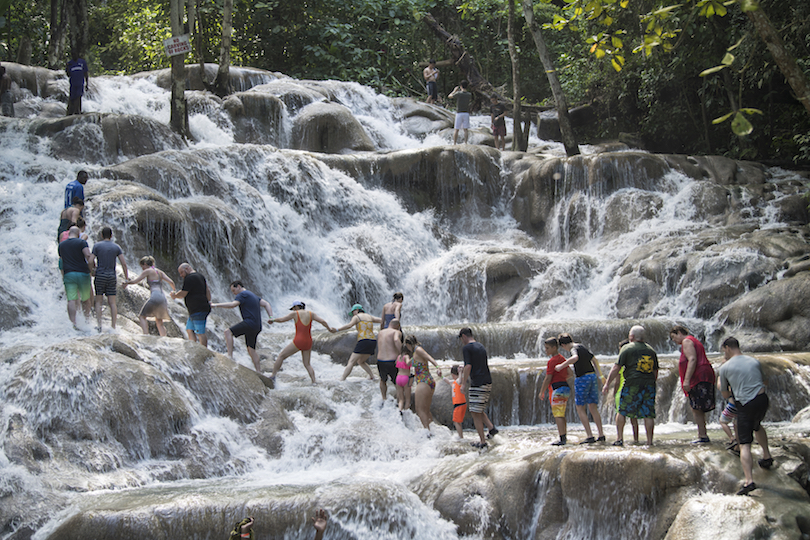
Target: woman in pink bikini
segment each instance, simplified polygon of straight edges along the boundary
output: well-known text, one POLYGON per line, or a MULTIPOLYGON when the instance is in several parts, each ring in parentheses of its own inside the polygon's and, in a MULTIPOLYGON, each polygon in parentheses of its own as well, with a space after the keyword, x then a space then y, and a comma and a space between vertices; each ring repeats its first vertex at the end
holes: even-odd
POLYGON ((316 383, 315 373, 310 363, 312 344, 311 330, 312 320, 317 321, 332 333, 336 331, 323 319, 315 313, 305 308, 305 304, 300 301, 295 301, 290 309, 291 313, 279 318, 275 318, 268 321, 269 324, 284 322, 294 319, 296 332, 292 343, 288 344, 278 355, 274 364, 271 377, 275 378, 285 359, 297 352, 301 352, 303 364, 309 375, 313 384, 316 383))

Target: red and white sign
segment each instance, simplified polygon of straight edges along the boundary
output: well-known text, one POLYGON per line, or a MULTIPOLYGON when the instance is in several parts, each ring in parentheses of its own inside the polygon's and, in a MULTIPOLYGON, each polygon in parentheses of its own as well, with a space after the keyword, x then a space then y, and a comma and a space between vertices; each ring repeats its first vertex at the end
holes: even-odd
POLYGON ((189 39, 189 34, 185 34, 180 36, 175 36, 167 39, 163 42, 166 55, 170 57, 172 56, 184 54, 191 52, 190 40, 189 39))

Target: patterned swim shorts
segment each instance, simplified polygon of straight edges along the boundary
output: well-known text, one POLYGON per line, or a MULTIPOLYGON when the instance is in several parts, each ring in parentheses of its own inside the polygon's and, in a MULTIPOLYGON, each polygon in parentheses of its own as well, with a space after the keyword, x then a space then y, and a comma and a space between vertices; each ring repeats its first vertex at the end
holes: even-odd
POLYGON ((640 386, 632 386, 625 383, 621 393, 619 408, 619 413, 628 418, 655 418, 655 404, 656 388, 655 384, 640 386))
POLYGON ((566 386, 562 386, 552 391, 551 400, 551 405, 552 413, 555 418, 563 417, 565 416, 567 401, 569 400, 571 391, 570 387, 566 386))
POLYGON ((577 406, 581 406, 589 404, 598 404, 598 400, 599 392, 595 373, 592 372, 576 378, 575 383, 575 401, 577 406))

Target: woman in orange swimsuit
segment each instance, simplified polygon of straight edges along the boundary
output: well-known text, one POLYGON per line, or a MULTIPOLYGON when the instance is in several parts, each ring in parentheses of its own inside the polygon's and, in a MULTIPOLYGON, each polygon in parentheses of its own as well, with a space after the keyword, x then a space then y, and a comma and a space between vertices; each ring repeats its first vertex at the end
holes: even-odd
POLYGON ((268 321, 270 324, 289 321, 294 318, 296 332, 292 343, 288 344, 278 355, 274 364, 271 377, 274 378, 281 367, 284 360, 295 353, 301 351, 303 364, 309 375, 313 384, 316 382, 315 374, 310 362, 312 343, 311 330, 312 320, 317 321, 333 333, 337 331, 313 311, 306 310, 304 302, 295 301, 290 309, 292 312, 284 316, 268 321))

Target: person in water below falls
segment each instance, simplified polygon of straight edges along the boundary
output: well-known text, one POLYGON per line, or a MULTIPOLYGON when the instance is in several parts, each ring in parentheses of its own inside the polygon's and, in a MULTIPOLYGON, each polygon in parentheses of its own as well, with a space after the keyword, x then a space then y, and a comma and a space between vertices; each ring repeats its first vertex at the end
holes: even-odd
POLYGON ((316 383, 315 373, 310 363, 312 344, 311 328, 313 320, 320 323, 330 332, 337 332, 324 319, 312 311, 306 310, 305 302, 297 301, 292 304, 291 313, 269 321, 270 324, 289 321, 295 318, 295 335, 293 341, 284 348, 278 355, 275 361, 271 377, 275 379, 276 373, 280 370, 285 359, 297 352, 301 352, 303 364, 309 375, 312 383, 316 383))
POLYGON ((355 326, 357 327, 357 343, 340 380, 345 380, 351 373, 356 363, 368 374, 370 380, 375 380, 371 369, 366 362, 369 357, 375 353, 377 343, 373 328, 373 323, 380 323, 382 319, 365 313, 362 304, 354 304, 350 311, 352 318, 350 322, 336 329, 337 333, 343 331, 355 326))

